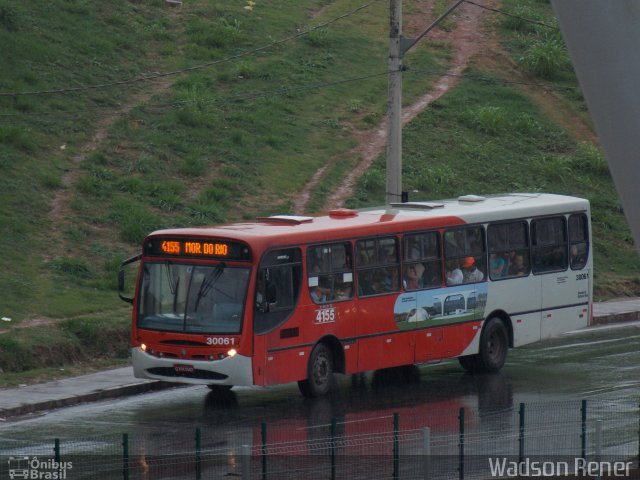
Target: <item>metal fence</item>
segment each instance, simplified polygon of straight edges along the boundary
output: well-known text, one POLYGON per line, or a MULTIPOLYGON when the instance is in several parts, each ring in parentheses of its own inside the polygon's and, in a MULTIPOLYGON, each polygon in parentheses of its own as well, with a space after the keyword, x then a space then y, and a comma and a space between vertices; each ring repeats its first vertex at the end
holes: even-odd
POLYGON ((593 402, 572 402, 517 405, 511 408, 463 408, 433 415, 420 411, 397 413, 384 416, 334 419, 323 425, 263 424, 256 428, 243 428, 221 437, 219 432, 202 428, 178 433, 157 431, 132 434, 107 435, 94 438, 53 438, 35 445, 3 440, 0 446, 0 478, 14 478, 191 479, 241 478, 246 479, 405 479, 440 478, 453 479, 528 476, 602 475, 640 478, 640 409, 637 403, 627 401, 593 402), (184 451, 176 450, 177 445, 190 445, 184 451), (34 477, 32 471, 44 473, 34 477))

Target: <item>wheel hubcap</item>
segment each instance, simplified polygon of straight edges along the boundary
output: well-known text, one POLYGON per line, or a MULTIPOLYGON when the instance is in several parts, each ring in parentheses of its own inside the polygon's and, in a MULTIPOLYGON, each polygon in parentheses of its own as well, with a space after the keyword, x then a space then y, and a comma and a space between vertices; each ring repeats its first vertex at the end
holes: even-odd
POLYGON ((314 380, 317 385, 321 385, 326 383, 329 375, 329 368, 327 359, 323 357, 318 357, 315 363, 314 368, 314 380))

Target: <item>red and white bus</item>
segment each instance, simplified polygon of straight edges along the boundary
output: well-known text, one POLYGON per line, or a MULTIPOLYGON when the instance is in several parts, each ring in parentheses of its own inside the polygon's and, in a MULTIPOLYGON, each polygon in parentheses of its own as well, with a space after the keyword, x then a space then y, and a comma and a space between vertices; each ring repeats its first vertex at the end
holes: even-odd
POLYGON ((304 396, 319 396, 330 390, 334 373, 348 374, 457 357, 468 371, 498 371, 506 360, 508 348, 523 345, 588 325, 591 313, 592 285, 592 253, 589 203, 586 199, 548 194, 508 194, 485 197, 469 195, 450 200, 405 203, 364 210, 337 209, 320 218, 280 215, 224 226, 153 231, 144 241, 142 254, 123 262, 119 275, 120 297, 133 304, 132 357, 136 377, 208 385, 213 389, 242 385, 265 386, 297 381, 304 396), (134 298, 123 298, 124 265, 140 261, 134 298))

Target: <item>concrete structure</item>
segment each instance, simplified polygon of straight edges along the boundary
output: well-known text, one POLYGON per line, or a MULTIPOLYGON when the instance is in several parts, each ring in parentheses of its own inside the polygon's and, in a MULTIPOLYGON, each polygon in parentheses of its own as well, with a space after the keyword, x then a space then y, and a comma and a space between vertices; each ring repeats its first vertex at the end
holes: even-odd
POLYGON ((558 18, 562 34, 564 38, 600 142, 604 148, 611 173, 634 237, 636 246, 640 249, 640 209, 637 202, 637 190, 640 180, 640 92, 637 81, 640 77, 640 28, 640 3, 636 0, 553 0, 552 4, 558 18))

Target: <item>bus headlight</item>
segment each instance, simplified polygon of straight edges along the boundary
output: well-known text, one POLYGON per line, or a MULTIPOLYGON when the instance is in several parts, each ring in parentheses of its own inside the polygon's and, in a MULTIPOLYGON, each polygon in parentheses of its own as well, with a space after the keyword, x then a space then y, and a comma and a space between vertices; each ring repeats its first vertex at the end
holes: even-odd
POLYGON ((143 352, 146 352, 147 348, 146 344, 142 343, 141 345, 140 343, 140 347, 143 352))
POLYGON ((230 349, 227 353, 228 356, 231 357, 235 356, 237 353, 238 352, 234 349, 230 349))

